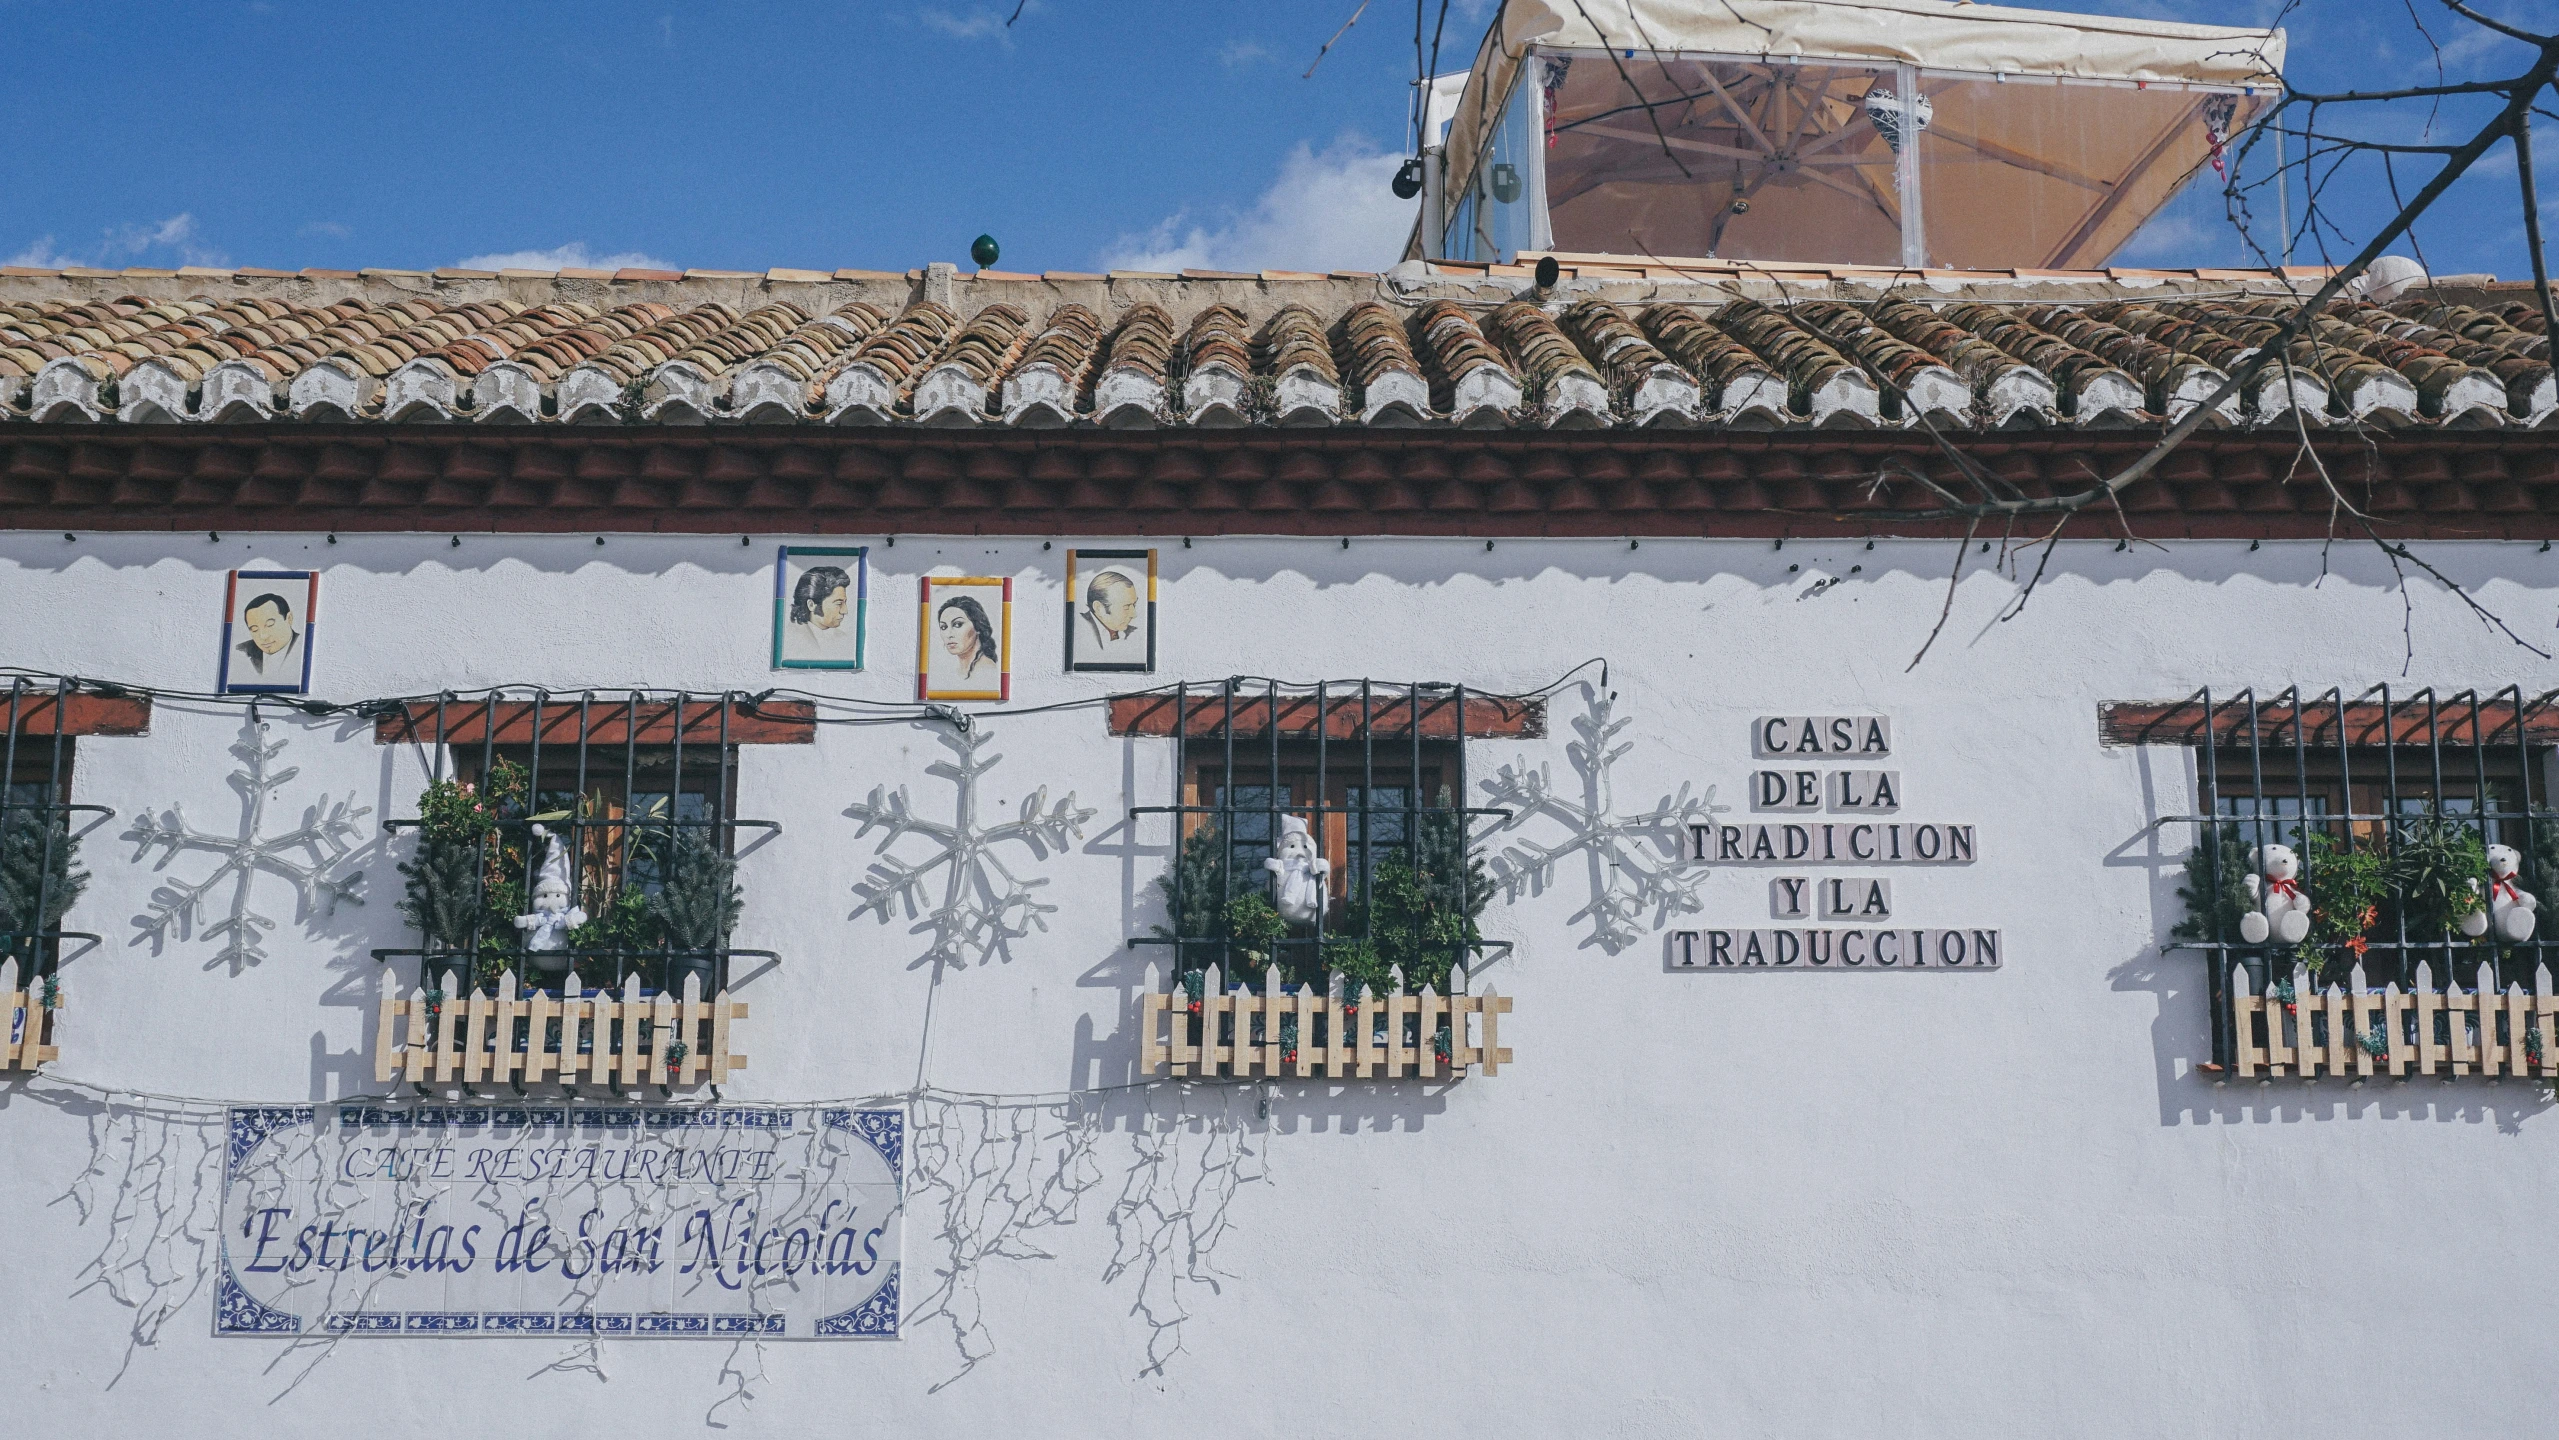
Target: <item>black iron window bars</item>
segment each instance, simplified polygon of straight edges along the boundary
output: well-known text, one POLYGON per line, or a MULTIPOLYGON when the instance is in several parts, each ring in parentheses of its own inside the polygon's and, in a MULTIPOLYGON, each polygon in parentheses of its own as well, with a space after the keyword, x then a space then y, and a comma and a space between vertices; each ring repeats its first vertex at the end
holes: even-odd
MULTIPOLYGON (((467 870, 479 898, 418 947, 375 949, 376 959, 418 958, 428 986, 447 968, 484 990, 505 970, 536 989, 574 973, 587 994, 621 993, 635 977, 646 992, 680 993, 691 976, 706 1000, 729 988, 733 960, 780 960, 776 951, 733 948, 728 944, 737 831, 779 832, 779 823, 734 815, 739 746, 783 726, 804 741, 808 707, 762 705, 743 693, 631 692, 558 694, 537 690, 402 704, 376 714, 378 740, 427 744, 432 780, 419 817, 391 821, 386 828, 421 832, 418 867, 434 844, 467 847, 467 870), (527 912, 548 853, 537 824, 565 854, 570 902, 586 913, 561 948, 531 949, 513 917, 527 912)), ((410 880, 410 908, 417 909, 421 883, 410 880)))
POLYGON ((2527 698, 2520 689, 2398 692, 2384 684, 2350 697, 2339 687, 2306 697, 2296 686, 2262 701, 2252 689, 2218 697, 2208 688, 2175 705, 2115 705, 2106 714, 2107 737, 2118 743, 2187 745, 2196 752, 2199 795, 2196 813, 2163 816, 2163 823, 2190 825, 2197 844, 2188 864, 2189 910, 2168 947, 2200 951, 2206 959, 2213 1067, 2228 1068, 2235 1054, 2234 976, 2244 975, 2252 993, 2289 1000, 2296 968, 2308 970, 2320 986, 2345 985, 2360 966, 2366 986, 2457 993, 2473 988, 2486 964, 2497 986, 2532 986, 2559 943, 2559 906, 2543 906, 2527 941, 2468 935, 2454 918, 2473 879, 2485 891, 2484 847, 2503 843, 2518 851, 2520 889, 2559 898, 2559 815, 2550 805, 2547 768, 2559 739, 2559 691, 2527 698), (2313 904, 2312 933, 2301 946, 2246 942, 2236 925, 2251 848, 2271 843, 2291 846, 2303 864, 2299 883, 2313 904))
POLYGON ((1478 819, 1508 813, 1469 805, 1465 736, 1535 734, 1543 707, 1450 684, 1355 682, 1301 686, 1239 679, 1116 700, 1112 727, 1121 733, 1168 735, 1177 742, 1177 802, 1131 807, 1131 816, 1173 815, 1176 859, 1163 887, 1168 923, 1129 943, 1170 949, 1169 988, 1187 990, 1194 1009, 1212 966, 1227 985, 1261 988, 1274 968, 1290 993, 1340 977, 1346 999, 1356 1000, 1363 985, 1383 996, 1401 975, 1404 989, 1462 993, 1475 956, 1498 944, 1482 940, 1475 923, 1491 889, 1474 854, 1478 819), (1294 821, 1329 869, 1318 902, 1294 921, 1279 914, 1278 880, 1263 865, 1294 821))
POLYGON ((110 807, 70 802, 75 727, 70 717, 80 693, 66 677, 48 685, 17 676, 10 681, 0 740, 0 960, 15 959, 29 988, 49 992, 63 962, 102 943, 98 934, 61 930, 61 920, 85 878, 72 869, 77 841, 70 818, 75 814, 112 815, 110 807), (66 955, 64 941, 86 942, 66 955))

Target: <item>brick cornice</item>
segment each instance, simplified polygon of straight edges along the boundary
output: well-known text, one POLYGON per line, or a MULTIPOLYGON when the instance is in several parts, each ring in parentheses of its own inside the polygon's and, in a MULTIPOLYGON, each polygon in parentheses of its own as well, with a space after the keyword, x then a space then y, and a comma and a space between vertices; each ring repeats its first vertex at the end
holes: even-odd
MULTIPOLYGON (((644 430, 291 425, 10 427, 0 433, 0 529, 73 531, 219 530, 1051 535, 1076 533, 1542 536, 1815 536, 1959 533, 1961 525, 1880 519, 1876 511, 1923 507, 1921 488, 1902 480, 1882 503, 1867 494, 1882 461, 1897 455, 1952 479, 1952 464, 1910 432, 1681 430, 1519 433, 1438 429, 1302 431, 998 431, 789 427, 644 430)), ((2351 500, 2394 537, 2559 539, 2559 436, 2539 431, 2431 431, 2324 435, 2318 453, 2351 500)), ((2125 522, 2145 537, 2289 538, 2329 534, 2331 500, 2290 432, 2240 430, 2199 434, 2122 497, 2125 522)), ((2028 496, 2070 492, 2143 452, 2144 432, 2058 430, 1964 436, 1964 450, 2028 496)), ((2073 534, 2120 534, 2112 511, 2082 515, 2073 534)))

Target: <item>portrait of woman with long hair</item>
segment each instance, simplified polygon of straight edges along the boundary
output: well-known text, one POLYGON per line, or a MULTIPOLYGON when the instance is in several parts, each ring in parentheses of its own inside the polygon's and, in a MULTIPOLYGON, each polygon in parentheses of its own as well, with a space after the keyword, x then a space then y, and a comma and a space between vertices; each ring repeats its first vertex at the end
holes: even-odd
POLYGON ((1000 669, 999 646, 992 623, 977 599, 963 595, 944 600, 939 608, 936 624, 937 637, 943 652, 952 657, 955 679, 964 683, 980 680, 982 671, 988 679, 1000 669))
POLYGON ((920 695, 927 699, 1009 699, 1009 667, 1006 661, 1010 630, 1010 582, 1002 579, 928 577, 924 582, 926 604, 919 669, 920 695))

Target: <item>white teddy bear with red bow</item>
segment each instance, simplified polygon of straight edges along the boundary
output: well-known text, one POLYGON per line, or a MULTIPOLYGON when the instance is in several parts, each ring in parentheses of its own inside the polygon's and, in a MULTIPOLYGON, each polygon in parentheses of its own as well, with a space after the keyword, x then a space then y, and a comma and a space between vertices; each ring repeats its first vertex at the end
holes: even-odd
MULTIPOLYGON (((2464 918, 2461 928, 2465 936, 2480 937, 2493 928, 2502 939, 2518 943, 2530 939, 2535 929, 2538 897, 2517 884, 2520 854, 2511 846, 2491 845, 2486 848, 2489 877, 2486 907, 2464 918)), ((2471 886, 2475 892, 2480 884, 2474 879, 2471 886)))
POLYGON ((2300 864, 2296 852, 2288 846, 2273 844, 2252 848, 2249 861, 2254 872, 2243 879, 2256 908, 2240 918, 2241 937, 2248 944, 2264 944, 2271 938, 2281 944, 2297 944, 2307 937, 2311 915, 2311 899, 2298 883, 2300 864))

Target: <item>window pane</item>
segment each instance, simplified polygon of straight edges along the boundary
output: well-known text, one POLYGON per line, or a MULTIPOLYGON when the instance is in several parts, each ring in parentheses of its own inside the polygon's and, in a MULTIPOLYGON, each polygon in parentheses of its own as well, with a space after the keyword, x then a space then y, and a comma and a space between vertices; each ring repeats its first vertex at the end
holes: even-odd
POLYGON ((1365 894, 1377 863, 1404 847, 1409 835, 1410 816, 1406 807, 1412 802, 1413 790, 1408 786, 1377 786, 1371 791, 1355 785, 1347 790, 1353 866, 1356 870, 1360 892, 1365 894))
MULTIPOLYGON (((2448 817, 2468 818, 2479 814, 2480 807, 2475 796, 2447 795, 2435 799, 2402 795, 2398 800, 2396 809, 2399 815, 2412 818, 2438 814, 2448 817)), ((2500 836, 2501 821, 2492 817, 2484 821, 2485 843, 2502 843, 2500 836)), ((2490 810, 2502 809, 2493 790, 2490 795, 2490 810)))
POLYGON ((1928 101, 1919 158, 1929 265, 1962 268, 2084 268, 2098 266, 2195 174, 2215 145, 2244 127, 2266 100, 2239 95, 2069 82, 2033 84, 1926 73, 1921 88, 1928 101))
POLYGON ((1457 259, 1509 262, 1523 249, 1535 248, 1536 215, 1544 208, 1538 193, 1537 117, 1541 109, 1536 62, 1525 67, 1464 195, 1452 198, 1450 221, 1443 238, 1446 256, 1457 259))
POLYGON ((2248 821, 2240 826, 2243 838, 2251 845, 2278 843, 2301 849, 2304 830, 2302 818, 2305 814, 2314 822, 2323 822, 2332 811, 2326 796, 2298 797, 2223 796, 2219 806, 2219 814, 2248 821))
MULTIPOLYGON (((644 822, 656 821, 662 827, 669 818, 667 792, 636 791, 630 810, 630 818, 643 823, 632 832, 629 880, 646 892, 655 893, 663 884, 671 831, 665 828, 653 828, 644 822)), ((711 818, 707 795, 697 792, 685 792, 675 797, 674 821, 699 821, 711 818)))
POLYGON ((1902 255, 1896 152, 1875 123, 1870 94, 1882 104, 1893 88, 1893 71, 1858 65, 1664 57, 1627 67, 1644 99, 1654 101, 1650 113, 1604 54, 1545 59, 1557 82, 1545 169, 1556 250, 1897 265, 1902 255))
POLYGON ((1236 893, 1264 882, 1267 874, 1261 865, 1271 854, 1273 806, 1285 813, 1292 799, 1290 786, 1240 785, 1212 787, 1212 804, 1234 807, 1232 813, 1225 816, 1236 893))

